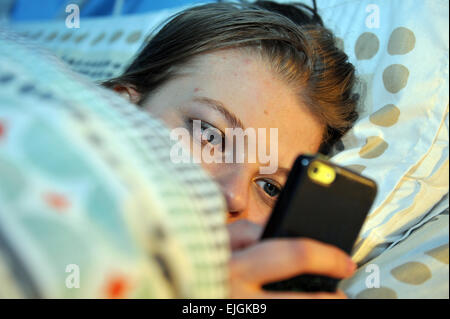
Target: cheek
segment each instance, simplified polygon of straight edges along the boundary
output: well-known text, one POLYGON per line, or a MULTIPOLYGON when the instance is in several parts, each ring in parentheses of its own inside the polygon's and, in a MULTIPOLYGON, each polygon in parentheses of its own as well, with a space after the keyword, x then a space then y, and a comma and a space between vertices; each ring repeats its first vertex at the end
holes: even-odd
POLYGON ((252 191, 250 194, 248 209, 246 219, 256 224, 263 226, 266 224, 272 212, 272 208, 265 204, 259 197, 256 191, 252 191))
POLYGON ((324 135, 325 137, 325 132, 326 128, 322 126, 321 126, 317 128, 317 132, 311 146, 312 151, 317 153, 323 141, 324 135))
POLYGON ((221 184, 221 176, 224 170, 225 170, 223 164, 211 163, 207 163, 204 161, 200 161, 200 165, 203 169, 203 170, 207 172, 212 179, 214 179, 217 184, 221 184))

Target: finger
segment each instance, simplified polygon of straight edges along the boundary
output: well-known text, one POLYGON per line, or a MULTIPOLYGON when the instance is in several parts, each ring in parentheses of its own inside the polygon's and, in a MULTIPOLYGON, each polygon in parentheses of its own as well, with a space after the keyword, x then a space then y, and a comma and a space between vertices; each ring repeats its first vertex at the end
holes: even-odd
POLYGON ((342 291, 338 291, 335 293, 326 293, 322 292, 314 293, 309 293, 287 292, 264 292, 252 295, 246 298, 253 299, 347 299, 347 297, 342 291))
POLYGON ((251 245, 258 241, 262 232, 262 226, 250 222, 246 220, 240 220, 227 225, 228 231, 229 232, 231 249, 234 250, 242 249, 251 245))
POLYGON ((348 299, 348 297, 342 290, 338 289, 336 292, 336 293, 338 296, 337 300, 338 299, 348 299))
POLYGON ((316 274, 329 276, 335 278, 345 278, 352 275, 356 267, 354 263, 346 253, 336 247, 310 239, 302 238, 304 239, 276 239, 266 240, 233 254, 231 261, 231 275, 248 282, 260 284, 282 280, 301 274, 316 274))

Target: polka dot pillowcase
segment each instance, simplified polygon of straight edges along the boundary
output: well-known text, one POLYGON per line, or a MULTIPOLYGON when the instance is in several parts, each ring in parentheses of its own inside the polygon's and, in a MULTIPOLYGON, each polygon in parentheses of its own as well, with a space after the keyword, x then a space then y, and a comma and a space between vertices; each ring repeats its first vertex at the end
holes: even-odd
POLYGON ((400 1, 355 1, 318 1, 319 11, 327 27, 334 31, 337 37, 337 42, 346 52, 356 67, 360 81, 359 89, 361 96, 360 117, 356 125, 336 146, 331 160, 376 179, 379 187, 379 193, 354 251, 354 259, 359 262, 367 261, 405 238, 410 231, 434 217, 430 209, 448 193, 448 65, 449 61, 448 32, 448 1, 425 2, 420 0, 400 1))

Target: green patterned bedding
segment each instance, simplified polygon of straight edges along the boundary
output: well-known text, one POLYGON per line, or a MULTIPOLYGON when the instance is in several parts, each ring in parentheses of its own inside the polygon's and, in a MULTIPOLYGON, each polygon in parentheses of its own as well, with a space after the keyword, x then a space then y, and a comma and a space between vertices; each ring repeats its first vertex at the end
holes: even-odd
POLYGON ((109 91, 95 86, 88 80, 70 71, 58 60, 37 47, 30 47, 10 34, 0 30, 0 297, 15 298, 219 298, 227 296, 228 237, 224 226, 224 202, 216 186, 201 169, 193 164, 174 164, 168 159, 171 145, 168 131, 161 123, 109 91))

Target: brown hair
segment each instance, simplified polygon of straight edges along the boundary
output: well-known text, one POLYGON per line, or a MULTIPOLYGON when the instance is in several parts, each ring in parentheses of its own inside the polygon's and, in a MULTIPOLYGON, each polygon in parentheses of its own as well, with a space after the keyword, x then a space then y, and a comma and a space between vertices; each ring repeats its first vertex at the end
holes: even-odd
POLYGON ((269 66, 298 91, 299 96, 312 112, 327 128, 323 140, 321 151, 325 154, 331 145, 349 129, 357 118, 356 107, 358 97, 353 91, 355 80, 355 71, 346 54, 336 47, 332 33, 319 24, 305 24, 297 23, 289 18, 272 10, 267 10, 252 4, 220 3, 210 3, 185 10, 172 17, 149 41, 122 75, 103 83, 108 87, 119 85, 131 85, 143 95, 140 104, 159 87, 177 74, 177 70, 197 55, 223 49, 234 48, 254 49, 269 61, 269 66))

